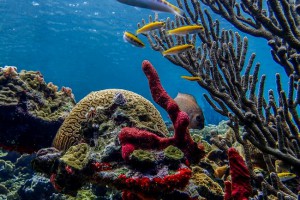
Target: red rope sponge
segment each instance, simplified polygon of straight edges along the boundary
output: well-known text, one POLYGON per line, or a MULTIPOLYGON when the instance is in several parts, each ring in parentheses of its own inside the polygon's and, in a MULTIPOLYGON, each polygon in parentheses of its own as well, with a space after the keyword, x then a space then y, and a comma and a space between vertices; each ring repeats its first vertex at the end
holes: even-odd
POLYGON ((136 149, 156 149, 160 150, 165 148, 170 145, 176 146, 182 150, 189 161, 190 162, 197 162, 205 156, 204 146, 193 141, 189 132, 188 128, 189 122, 189 118, 187 114, 179 109, 179 107, 175 101, 169 96, 162 86, 158 75, 155 69, 149 61, 144 61, 142 64, 142 68, 148 80, 152 96, 155 102, 167 111, 174 126, 174 136, 169 138, 160 137, 155 134, 148 131, 135 128, 126 127, 121 130, 119 137, 120 142, 122 146, 122 156, 124 160, 128 160, 131 153, 136 149))

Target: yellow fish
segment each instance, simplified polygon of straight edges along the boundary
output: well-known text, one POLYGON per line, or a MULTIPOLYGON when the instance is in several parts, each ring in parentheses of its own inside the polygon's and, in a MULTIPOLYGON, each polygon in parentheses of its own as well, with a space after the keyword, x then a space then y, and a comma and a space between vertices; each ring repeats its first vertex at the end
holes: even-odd
POLYGON ((164 22, 154 21, 156 22, 151 22, 145 25, 137 30, 136 33, 137 34, 145 33, 153 30, 161 28, 165 26, 165 22, 164 22))
POLYGON ((296 177, 296 174, 295 174, 288 172, 280 172, 282 173, 277 173, 277 174, 279 178, 282 182, 287 181, 296 177))
POLYGON ((189 34, 194 34, 198 33, 202 31, 204 31, 204 27, 201 25, 186 25, 188 26, 184 26, 180 27, 167 31, 167 34, 170 35, 179 35, 183 36, 189 34))
POLYGON ((203 80, 198 76, 181 76, 181 78, 191 81, 198 81, 203 80))
POLYGON ((170 55, 175 55, 181 53, 185 51, 187 51, 194 48, 194 45, 189 44, 186 44, 182 45, 178 45, 166 50, 167 51, 162 52, 163 56, 170 55))
POLYGON ((138 37, 133 34, 129 32, 125 31, 123 35, 123 40, 126 42, 128 42, 137 47, 145 47, 145 45, 138 37))

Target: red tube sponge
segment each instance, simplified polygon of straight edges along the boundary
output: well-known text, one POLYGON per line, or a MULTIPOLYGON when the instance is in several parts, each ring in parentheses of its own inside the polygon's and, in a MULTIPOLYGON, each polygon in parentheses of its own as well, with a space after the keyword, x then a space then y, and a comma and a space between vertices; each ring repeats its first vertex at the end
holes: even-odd
POLYGON ((174 126, 174 136, 169 138, 160 137, 155 134, 148 131, 142 130, 135 128, 131 128, 127 127, 122 129, 119 136, 119 139, 122 146, 122 156, 124 160, 128 160, 131 153, 136 149, 163 149, 170 145, 176 146, 182 150, 190 162, 197 162, 203 157, 205 153, 203 145, 195 143, 192 139, 188 129, 189 122, 189 118, 187 114, 179 109, 179 107, 175 101, 169 96, 162 86, 158 75, 156 71, 152 65, 149 61, 144 61, 142 64, 142 68, 149 82, 149 85, 153 99, 157 103, 167 111, 174 126))
POLYGON ((252 192, 252 188, 250 183, 250 179, 251 180, 249 171, 243 159, 239 154, 236 149, 232 148, 228 148, 228 155, 230 167, 231 183, 229 182, 225 182, 225 200, 247 200, 251 194, 252 192))

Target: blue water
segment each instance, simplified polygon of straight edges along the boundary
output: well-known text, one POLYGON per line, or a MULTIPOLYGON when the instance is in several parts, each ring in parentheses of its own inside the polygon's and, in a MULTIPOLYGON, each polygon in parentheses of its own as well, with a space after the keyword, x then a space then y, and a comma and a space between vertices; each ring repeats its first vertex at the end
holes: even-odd
MULTIPOLYGON (((216 123, 220 118, 203 100, 202 94, 206 92, 195 83, 186 81, 180 78, 181 75, 188 75, 186 71, 172 64, 159 53, 151 50, 145 38, 141 39, 147 44, 145 49, 136 48, 123 41, 122 36, 124 30, 135 32, 136 24, 143 18, 148 19, 148 15, 154 14, 152 11, 134 8, 120 3, 115 0, 88 0, 84 1, 74 0, 24 0, 20 1, 12 0, 0 0, 0 66, 10 65, 17 66, 19 70, 23 69, 41 71, 47 82, 52 82, 59 86, 67 86, 72 88, 77 101, 92 91, 110 88, 120 88, 127 89, 142 95, 153 102, 148 88, 147 81, 141 69, 141 64, 144 59, 150 60, 157 70, 161 78, 162 84, 172 97, 176 96, 178 92, 193 94, 203 108, 207 119, 205 123, 216 123)), ((253 52, 257 53, 256 61, 262 63, 261 72, 268 75, 266 89, 275 88, 274 76, 277 71, 285 76, 284 70, 271 59, 270 50, 264 39, 249 37, 249 48, 248 55, 253 52)), ((222 28, 233 29, 232 25, 221 19, 222 28)), ((160 14, 160 18, 175 17, 171 14, 160 14)), ((167 114, 159 107, 164 119, 167 119, 167 114)), ((176 0, 169 0, 175 4, 176 0)), ((213 15, 214 19, 220 17, 213 15)))

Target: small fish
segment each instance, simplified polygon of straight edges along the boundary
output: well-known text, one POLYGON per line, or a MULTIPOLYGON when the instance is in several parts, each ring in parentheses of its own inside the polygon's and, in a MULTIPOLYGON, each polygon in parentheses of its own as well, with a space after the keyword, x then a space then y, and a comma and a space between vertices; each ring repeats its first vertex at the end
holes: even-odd
POLYGON ((179 93, 178 94, 174 100, 178 105, 180 109, 188 114, 190 121, 189 128, 194 129, 200 129, 200 130, 204 128, 204 121, 205 121, 202 109, 201 109, 197 103, 196 99, 191 95, 187 94, 179 93))
POLYGON ((191 81, 198 81, 202 80, 201 77, 197 76, 181 76, 181 78, 191 81))
POLYGON ((200 25, 186 25, 188 26, 184 26, 180 27, 167 31, 167 34, 170 35, 177 35, 184 36, 188 34, 194 34, 204 31, 204 27, 200 25))
POLYGON ((162 52, 163 56, 170 55, 175 55, 181 53, 185 51, 187 51, 194 48, 194 45, 189 44, 186 44, 182 45, 178 45, 166 50, 167 51, 162 52))
POLYGON ((129 5, 136 7, 144 8, 153 10, 154 11, 168 12, 183 17, 184 11, 181 9, 170 3, 165 0, 116 0, 119 1, 121 3, 129 5))
POLYGON ((288 172, 280 172, 282 173, 277 173, 277 174, 279 178, 282 182, 290 180, 296 177, 296 174, 295 174, 288 172))
POLYGON ((143 47, 141 48, 145 47, 145 45, 138 37, 133 34, 129 32, 125 31, 123 35, 123 40, 126 42, 128 42, 137 47, 143 47))
POLYGON ((138 29, 136 32, 136 34, 146 33, 153 30, 161 28, 165 26, 165 22, 154 21, 156 22, 151 22, 138 29))

